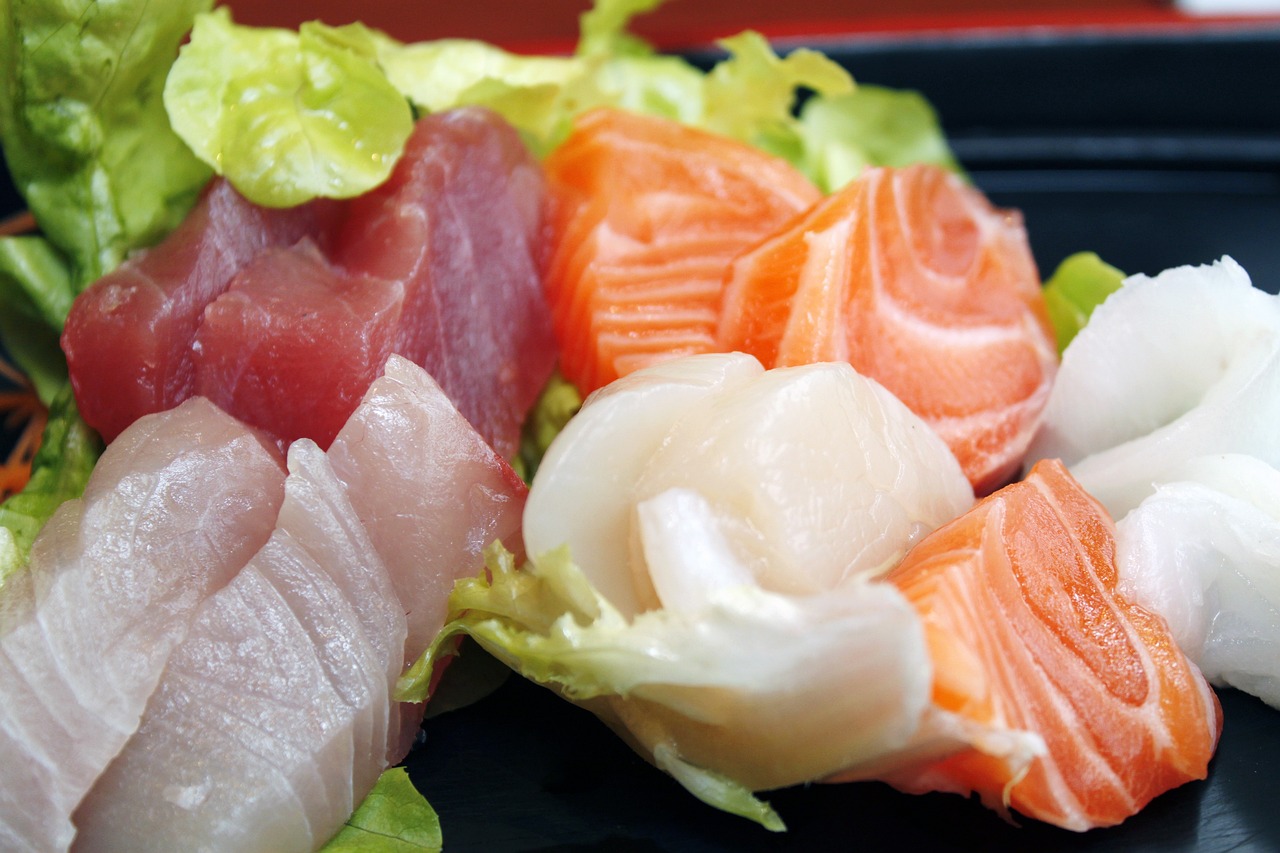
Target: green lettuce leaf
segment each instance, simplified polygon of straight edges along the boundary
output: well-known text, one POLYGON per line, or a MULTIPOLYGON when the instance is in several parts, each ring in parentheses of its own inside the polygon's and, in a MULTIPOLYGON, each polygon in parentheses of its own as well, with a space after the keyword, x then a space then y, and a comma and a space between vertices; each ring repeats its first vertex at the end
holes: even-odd
POLYGON ((165 76, 196 12, 210 7, 212 0, 61 2, 11 0, 0 17, 0 55, 4 84, 0 89, 0 139, 12 178, 51 243, 67 258, 78 289, 116 266, 130 249, 153 242, 177 225, 210 174, 172 131, 161 100, 165 76))
POLYGON ((321 853, 438 853, 443 847, 441 828, 437 814, 413 784, 404 768, 392 768, 383 772, 374 787, 343 828, 321 849, 321 853))
POLYGON ((81 419, 75 407, 71 386, 68 381, 53 399, 41 445, 33 460, 31 477, 27 486, 0 506, 0 590, 8 577, 25 566, 31 545, 40 529, 63 502, 81 495, 102 449, 100 438, 81 419))
POLYGON ((531 483, 543 456, 554 439, 582 406, 582 397, 577 388, 557 372, 551 377, 526 419, 522 432, 520 451, 513 465, 526 483, 531 483))
MULTIPOLYGON (((647 614, 631 623, 597 592, 563 548, 517 570, 512 554, 496 542, 486 550, 486 572, 476 578, 458 581, 450 598, 450 615, 444 629, 421 660, 401 679, 397 696, 403 701, 423 699, 435 657, 451 647, 451 638, 462 633, 470 636, 490 653, 524 676, 553 687, 575 701, 625 696, 647 684, 661 683, 667 677, 733 681, 736 673, 710 671, 697 653, 684 665, 671 663, 681 658, 679 650, 706 637, 707 631, 690 624, 671 626, 661 614, 647 614)), ((786 829, 779 815, 745 786, 722 773, 697 766, 681 758, 678 748, 658 727, 639 747, 697 798, 721 810, 750 819, 775 832, 786 829)), ((742 626, 720 626, 733 633, 742 626)))
POLYGON ((235 25, 225 7, 197 18, 191 37, 169 74, 163 97, 175 130, 204 162, 226 177, 246 198, 266 206, 291 206, 315 197, 345 198, 361 194, 386 180, 412 129, 413 119, 409 105, 378 66, 375 54, 359 48, 369 43, 360 25, 333 29, 317 22, 304 24, 298 32, 275 28, 257 28, 235 25))
POLYGON ((839 189, 869 166, 899 167, 917 163, 935 164, 959 173, 960 167, 948 144, 936 114, 926 99, 917 92, 861 84, 855 91, 842 94, 817 96, 807 101, 801 112, 799 132, 802 147, 796 163, 827 193, 839 189))
POLYGON ((1095 252, 1079 252, 1063 260, 1044 286, 1044 296, 1057 341, 1059 353, 1063 352, 1074 337, 1086 324, 1094 309, 1112 293, 1119 289, 1125 277, 1124 273, 1104 262, 1095 252))
POLYGON ((67 381, 67 369, 58 338, 77 288, 64 259, 44 238, 36 236, 0 237, 0 336, 14 362, 32 382, 41 401, 47 406, 67 381))

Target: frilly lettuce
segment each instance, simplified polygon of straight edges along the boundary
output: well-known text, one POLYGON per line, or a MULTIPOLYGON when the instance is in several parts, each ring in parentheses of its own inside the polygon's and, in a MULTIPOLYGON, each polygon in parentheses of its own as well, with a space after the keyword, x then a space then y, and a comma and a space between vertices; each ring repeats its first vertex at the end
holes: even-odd
POLYGON ((236 26, 224 6, 197 19, 190 38, 168 76, 163 98, 174 128, 197 155, 252 201, 268 206, 290 206, 318 196, 343 198, 361 194, 387 178, 413 128, 410 106, 382 72, 360 25, 334 29, 313 21, 297 31, 236 26))
POLYGON ((656 0, 600 0, 584 15, 580 46, 573 56, 520 56, 479 41, 453 39, 407 44, 359 25, 334 28, 313 21, 296 32, 237 26, 223 9, 201 16, 166 85, 165 102, 176 131, 208 165, 227 177, 246 196, 262 204, 286 206, 317 196, 344 197, 372 188, 386 176, 409 133, 410 105, 427 113, 464 105, 482 105, 498 111, 521 131, 534 150, 545 154, 565 136, 575 116, 596 106, 615 106, 672 118, 793 156, 804 146, 794 109, 800 89, 836 96, 853 90, 852 79, 840 66, 815 51, 797 50, 780 59, 760 34, 746 32, 720 42, 729 56, 706 74, 682 58, 659 53, 624 31, 632 16, 660 5, 656 0))
POLYGON ((821 189, 831 192, 841 188, 868 166, 900 167, 916 163, 929 163, 958 172, 960 168, 948 144, 936 114, 926 99, 917 92, 863 84, 850 93, 810 98, 802 108, 798 132, 801 140, 800 151, 792 158, 821 189))
POLYGON ((69 258, 72 279, 81 286, 115 267, 131 248, 153 242, 177 224, 210 174, 171 130, 161 99, 165 76, 196 12, 209 8, 212 0, 173 0, 164 4, 139 0, 88 3, 8 3, 0 20, 0 54, 4 84, 0 89, 0 132, 9 171, 48 240, 69 258))
MULTIPOLYGON (((512 555, 496 544, 487 551, 487 573, 458 583, 450 599, 450 617, 433 650, 458 633, 466 634, 515 670, 584 705, 621 732, 635 748, 704 802, 777 831, 785 827, 775 811, 751 792, 813 780, 907 742, 926 703, 930 674, 921 628, 908 603, 888 584, 861 584, 830 594, 797 599, 746 586, 722 590, 696 610, 652 610, 628 620, 600 594, 562 548, 516 569, 512 555)), ((426 664, 406 674, 400 699, 424 697, 426 664)))
POLYGON ((64 501, 81 495, 101 451, 101 440, 80 418, 75 407, 69 383, 64 383, 61 391, 54 396, 40 447, 33 461, 31 478, 27 486, 0 506, 0 590, 8 577, 25 566, 31 545, 44 523, 64 501))
POLYGON ((1045 283, 1044 296, 1060 355, 1086 324, 1094 309, 1123 284, 1125 274, 1102 260, 1095 252, 1080 252, 1065 258, 1045 283))
POLYGON ((62 501, 80 494, 100 451, 100 443, 76 413, 57 339, 74 296, 92 281, 114 268, 130 251, 159 239, 184 217, 210 173, 171 130, 161 97, 164 81, 180 43, 197 13, 210 7, 210 0, 177 0, 162 4, 138 0, 116 0, 89 4, 14 2, 0 16, 0 56, 4 83, 0 87, 0 138, 11 177, 39 225, 40 235, 0 238, 0 331, 8 352, 29 377, 51 413, 28 487, 0 507, 0 579, 22 567, 34 535, 62 501))

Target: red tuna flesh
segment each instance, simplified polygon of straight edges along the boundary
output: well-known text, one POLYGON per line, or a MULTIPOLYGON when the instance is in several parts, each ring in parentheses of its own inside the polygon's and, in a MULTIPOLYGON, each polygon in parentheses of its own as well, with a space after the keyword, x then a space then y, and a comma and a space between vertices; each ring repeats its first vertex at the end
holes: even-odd
POLYGON ((292 245, 305 235, 331 231, 337 207, 325 201, 286 210, 261 209, 245 200, 225 181, 215 179, 183 223, 162 243, 129 259, 116 270, 97 281, 74 301, 61 338, 79 408, 85 420, 109 442, 142 415, 168 410, 192 395, 194 370, 191 345, 207 305, 226 290, 235 274, 268 247, 292 245))
POLYGON ((388 358, 404 301, 403 284, 334 270, 309 240, 289 249, 270 249, 257 256, 233 280, 229 288, 206 308, 193 345, 196 380, 194 393, 204 396, 250 425, 269 431, 286 444, 305 436, 327 447, 388 358))
POLYGON ((493 112, 470 107, 420 119, 397 168, 383 186, 359 200, 316 203, 287 212, 254 208, 219 180, 190 218, 168 239, 93 285, 75 302, 62 339, 78 401, 86 421, 110 440, 138 416, 172 406, 194 393, 202 393, 285 442, 306 435, 325 447, 373 376, 368 367, 394 351, 427 368, 485 439, 507 458, 516 452, 522 420, 553 367, 555 348, 535 260, 544 188, 541 170, 512 128, 493 112), (341 294, 339 305, 311 314, 327 291, 341 294), (328 386, 336 399, 322 403, 314 397, 328 386), (403 305, 395 307, 394 288, 403 288, 403 305), (340 364, 341 378, 329 372, 340 364))
POLYGON ((350 269, 405 282, 406 304, 394 351, 427 369, 464 415, 501 455, 510 459, 518 448, 521 423, 553 369, 556 349, 537 262, 545 187, 543 172, 512 128, 494 113, 463 108, 421 121, 394 173, 381 188, 351 202, 347 227, 334 251, 339 263, 350 269))

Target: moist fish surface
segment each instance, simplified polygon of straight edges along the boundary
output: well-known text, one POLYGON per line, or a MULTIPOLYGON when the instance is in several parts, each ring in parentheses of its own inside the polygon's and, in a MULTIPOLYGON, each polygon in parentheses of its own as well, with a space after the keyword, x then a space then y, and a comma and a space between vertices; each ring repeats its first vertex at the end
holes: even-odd
POLYGON ((4 586, 0 630, 0 812, 0 848, 7 850, 66 850, 72 839, 71 812, 136 729, 173 649, 183 641, 203 599, 230 581, 269 536, 282 496, 283 473, 277 456, 252 432, 204 400, 193 399, 166 413, 144 418, 125 431, 103 454, 81 499, 65 502, 36 540, 28 567, 4 586))

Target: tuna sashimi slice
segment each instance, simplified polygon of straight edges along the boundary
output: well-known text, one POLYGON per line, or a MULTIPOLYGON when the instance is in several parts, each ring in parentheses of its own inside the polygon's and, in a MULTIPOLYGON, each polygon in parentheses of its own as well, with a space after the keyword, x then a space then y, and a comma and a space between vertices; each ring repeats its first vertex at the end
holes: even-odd
POLYGON ((206 601, 184 642, 176 649, 138 731, 76 813, 79 850, 147 850, 308 851, 325 843, 361 802, 387 764, 389 744, 400 739, 390 692, 401 667, 405 622, 386 570, 322 451, 306 439, 291 447, 285 499, 272 537, 229 585, 206 601))
POLYGON ((265 250, 234 277, 228 289, 207 307, 193 344, 196 376, 194 390, 251 425, 268 430, 285 444, 306 436, 326 448, 355 408, 388 357, 402 316, 404 285, 400 282, 343 273, 330 265, 308 239, 291 248, 265 250))
POLYGON ((479 108, 463 108, 420 119, 393 174, 377 190, 353 200, 333 258, 350 271, 404 282, 405 308, 392 350, 427 369, 483 437, 506 459, 518 450, 521 422, 553 370, 556 352, 537 259, 544 238, 541 232, 544 180, 542 170, 514 129, 495 113, 479 108))
POLYGON ((527 489, 509 465, 481 438, 428 373, 402 357, 392 356, 352 417, 328 450, 335 471, 349 490, 351 500, 374 545, 387 564, 408 621, 405 661, 417 660, 444 623, 448 594, 456 578, 475 576, 483 566, 483 548, 499 538, 512 550, 519 550, 521 520, 527 489))
POLYGON ((974 747, 934 762, 885 774, 889 782, 907 791, 977 792, 986 804, 1075 830, 1120 823, 1165 790, 1205 776, 1222 725, 1218 702, 1197 667, 1180 652, 1164 620, 1118 593, 1114 527, 1105 511, 1056 460, 1037 463, 1026 480, 1004 488, 920 543, 888 577, 923 616, 934 670, 933 701, 938 712, 998 732, 1027 732, 1043 738, 1045 753, 1027 762, 1001 760, 976 741, 974 747))
POLYGON ((5 585, 0 631, 0 848, 7 850, 65 850, 72 841, 71 812, 135 730, 173 649, 184 639, 202 601, 234 576, 268 537, 282 497, 283 474, 277 457, 255 434, 204 400, 194 399, 171 411, 139 420, 107 449, 94 471, 83 498, 63 505, 36 541, 28 569, 5 585))
POLYGON ((234 275, 267 247, 291 245, 305 235, 317 235, 331 228, 338 208, 326 200, 284 210, 257 207, 244 199, 226 182, 217 178, 178 229, 157 246, 134 257, 93 284, 72 305, 61 340, 81 415, 109 442, 141 415, 167 410, 193 394, 194 372, 191 344, 205 307, 228 287, 234 275))

